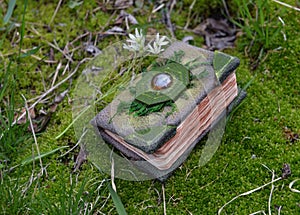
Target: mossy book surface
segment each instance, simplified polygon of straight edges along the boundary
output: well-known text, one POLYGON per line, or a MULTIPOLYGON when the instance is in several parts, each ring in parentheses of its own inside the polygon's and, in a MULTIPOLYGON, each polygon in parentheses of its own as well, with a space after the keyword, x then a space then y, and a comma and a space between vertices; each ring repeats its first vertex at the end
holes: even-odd
MULTIPOLYGON (((180 42, 175 42, 163 52, 161 56, 147 71, 142 73, 129 85, 106 107, 96 116, 92 123, 101 130, 106 131, 129 144, 130 146, 148 154, 153 154, 167 142, 175 136, 179 128, 186 119, 213 90, 221 86, 230 75, 232 83, 228 87, 236 86, 235 76, 231 76, 239 64, 239 59, 220 52, 211 52, 180 42), (156 111, 148 111, 156 108, 156 111), (180 54, 180 58, 176 57, 180 54)), ((220 110, 225 110, 229 104, 224 93, 220 96, 220 102, 218 103, 220 110)), ((236 89, 230 98, 231 100, 238 95, 236 89)), ((207 107, 213 104, 209 98, 206 102, 207 107)))

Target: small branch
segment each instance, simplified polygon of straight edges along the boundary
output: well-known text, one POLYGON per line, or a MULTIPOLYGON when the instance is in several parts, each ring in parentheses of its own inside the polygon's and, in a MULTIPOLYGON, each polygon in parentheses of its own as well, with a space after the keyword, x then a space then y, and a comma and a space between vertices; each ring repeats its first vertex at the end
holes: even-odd
POLYGON ((191 13, 194 6, 196 2, 196 0, 194 0, 191 5, 190 5, 188 14, 187 21, 184 27, 185 31, 187 29, 190 23, 191 13))
POLYGON ((62 64, 61 60, 57 66, 54 76, 52 82, 51 87, 53 87, 56 81, 56 79, 58 75, 58 73, 62 65, 62 64))
POLYGON ((300 12, 300 9, 298 8, 285 3, 277 0, 271 0, 279 4, 284 6, 295 10, 299 12, 300 12))
POLYGON ((80 39, 84 38, 85 37, 90 34, 92 33, 89 32, 87 32, 78 36, 72 41, 71 40, 70 45, 72 45, 77 41, 80 39))
POLYGON ((282 207, 283 206, 279 206, 278 211, 278 215, 280 215, 282 207))
POLYGON ((52 23, 61 5, 62 1, 63 0, 60 0, 59 3, 58 3, 53 15, 48 25, 50 26, 52 23))
POLYGON ((77 142, 76 145, 75 144, 72 148, 62 155, 59 157, 63 157, 72 151, 79 145, 82 140, 83 136, 84 137, 88 130, 84 131, 83 133, 77 142))
MULTIPOLYGON (((32 54, 29 56, 39 61, 44 61, 42 62, 53 64, 57 63, 57 61, 49 60, 44 60, 44 59, 33 54, 32 54)), ((24 50, 21 50, 22 53, 26 53, 28 51, 24 50)))
POLYGON ((62 53, 65 58, 72 62, 74 62, 73 59, 62 50, 58 47, 56 42, 57 41, 53 41, 56 43, 55 45, 47 41, 47 43, 48 45, 62 53))
POLYGON ((153 9, 151 13, 155 13, 165 6, 165 4, 163 3, 157 7, 153 9))
MULTIPOLYGON (((77 71, 80 65, 86 61, 90 59, 89 58, 85 58, 79 62, 73 72, 67 76, 67 77, 57 84, 49 89, 49 90, 41 95, 38 100, 33 103, 30 107, 29 109, 31 109, 37 105, 43 98, 52 92, 61 85, 69 79, 75 74, 76 74, 77 71)), ((17 120, 18 121, 23 117, 24 117, 26 113, 25 112, 19 116, 12 124, 12 126, 16 124, 17 120)))
POLYGON ((37 152, 39 157, 40 165, 40 166, 42 170, 42 174, 43 174, 43 170, 44 170, 41 157, 39 148, 35 132, 34 127, 32 121, 32 120, 28 106, 27 101, 24 95, 22 93, 21 95, 23 98, 24 99, 26 112, 23 113, 26 113, 27 112, 28 119, 30 123, 30 126, 34 140, 37 152))
POLYGON ((166 206, 165 193, 165 187, 164 186, 166 185, 162 184, 162 188, 163 200, 164 214, 164 215, 168 214, 166 212, 166 206))
MULTIPOLYGON (((50 60, 46 60, 43 58, 37 56, 33 54, 32 54, 29 56, 39 61, 43 61, 44 63, 55 64, 58 62, 56 61, 50 60)), ((10 53, 6 53, 4 54, 0 53, 1 58, 8 57, 15 54, 15 52, 8 52, 10 53)), ((26 51, 22 49, 21 51, 22 53, 26 53, 26 51)))
POLYGON ((225 10, 225 12, 229 19, 231 17, 229 11, 225 0, 222 0, 223 5, 225 10))
POLYGON ((118 10, 114 10, 114 11, 107 21, 106 24, 101 27, 101 32, 103 32, 105 28, 107 28, 110 24, 110 23, 115 16, 117 11, 118 10))
POLYGON ((112 156, 111 159, 111 181, 112 187, 115 192, 117 192, 115 183, 114 182, 115 175, 114 172, 114 160, 112 156))
POLYGON ((164 11, 163 9, 164 22, 172 37, 172 38, 176 38, 175 36, 173 24, 172 24, 170 16, 171 11, 168 7, 168 5, 165 9, 164 11))
POLYGON ((262 214, 266 215, 266 213, 262 210, 260 211, 259 211, 249 214, 250 215, 254 215, 262 213, 262 214))
POLYGON ((289 189, 293 192, 298 193, 300 193, 300 190, 299 190, 292 188, 295 182, 297 182, 299 180, 300 180, 300 179, 294 179, 296 180, 292 181, 289 185, 289 189))
POLYGON ((233 198, 228 202, 221 207, 218 211, 218 215, 220 215, 223 209, 232 202, 239 198, 240 197, 248 195, 259 190, 260 190, 265 187, 278 181, 282 179, 282 177, 280 177, 267 183, 261 186, 254 189, 238 195, 239 196, 236 196, 233 198))
MULTIPOLYGON (((272 195, 275 187, 273 183, 271 185, 271 189, 269 197, 268 205, 268 209, 269 215, 272 215, 271 209, 271 205, 272 195)), ((272 172, 272 180, 273 182, 275 178, 275 174, 273 170, 272 172)))

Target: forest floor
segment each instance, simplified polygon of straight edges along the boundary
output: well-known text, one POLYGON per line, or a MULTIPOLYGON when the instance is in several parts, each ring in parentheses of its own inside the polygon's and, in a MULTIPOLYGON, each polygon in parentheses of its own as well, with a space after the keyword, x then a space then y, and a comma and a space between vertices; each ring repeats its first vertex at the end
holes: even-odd
MULTIPOLYGON (((193 36, 192 45, 209 48, 205 43, 205 39, 195 30, 204 19, 217 13, 226 14, 222 1, 199 1, 191 8, 193 1, 178 2, 172 6, 168 3, 154 4, 151 0, 143 5, 141 1, 137 1, 135 6, 105 4, 101 1, 58 1, 61 2, 45 1, 17 2, 9 22, 4 21, 9 3, 0 2, 1 13, 0 68, 0 88, 1 110, 0 125, 1 132, 0 147, 0 214, 117 214, 118 202, 113 200, 109 187, 111 176, 101 172, 90 161, 83 162, 84 156, 78 158, 80 147, 72 126, 72 97, 76 82, 86 64, 96 52, 117 41, 127 39, 123 32, 134 33, 135 27, 151 33, 159 33, 180 40, 187 36, 193 36), (24 117, 12 125, 14 120, 34 104, 36 108, 29 111, 33 124, 31 129, 29 120, 24 117), (120 15, 122 8, 131 15, 127 29, 125 20, 120 15), (115 26, 122 28, 110 35, 106 32, 115 26), (167 27, 169 20, 176 28, 167 27), (170 19, 163 17, 170 14, 170 19), (89 50, 88 45, 94 49, 89 50)), ((249 51, 251 41, 246 32, 238 31, 234 47, 221 50, 240 59, 241 63, 236 72, 239 86, 247 90, 247 97, 228 119, 221 145, 210 161, 204 167, 197 167, 202 150, 203 144, 199 143, 181 167, 163 184, 154 180, 136 182, 115 178, 114 183, 118 194, 128 214, 215 214, 228 202, 240 194, 251 191, 225 206, 220 214, 250 214, 256 212, 274 214, 300 214, 300 186, 297 181, 300 177, 300 57, 300 11, 277 4, 273 1, 266 1, 269 5, 263 21, 267 22, 267 16, 275 16, 271 28, 283 27, 273 40, 261 43, 258 33, 253 41, 253 48, 249 51), (282 169, 285 164, 289 164, 292 174, 285 178, 282 169), (251 190, 266 184, 266 186, 252 193, 251 190)), ((229 1, 236 3, 228 8, 230 14, 237 20, 237 1, 229 1)), ((265 34, 275 32, 264 27, 265 34)), ((250 8, 255 12, 255 3, 250 8)), ((252 31, 250 24, 246 29, 252 31)), ((286 1, 293 5, 295 1, 286 1)))

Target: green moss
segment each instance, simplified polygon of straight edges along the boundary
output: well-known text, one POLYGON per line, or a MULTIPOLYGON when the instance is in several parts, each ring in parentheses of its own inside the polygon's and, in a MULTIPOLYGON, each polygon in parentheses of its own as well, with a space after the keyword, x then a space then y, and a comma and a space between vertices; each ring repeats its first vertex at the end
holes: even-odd
MULTIPOLYGON (((237 42, 239 48, 225 51, 241 59, 241 64, 237 71, 238 82, 243 88, 254 76, 254 80, 247 90, 248 96, 245 101, 236 111, 228 122, 222 144, 210 162, 205 167, 197 167, 205 140, 198 144, 182 167, 175 171, 165 184, 167 214, 215 214, 220 207, 237 195, 271 181, 271 173, 260 164, 264 164, 276 171, 277 176, 280 176, 282 163, 290 163, 293 172, 292 176, 284 181, 277 182, 272 199, 272 210, 275 214, 274 204, 283 206, 282 214, 298 214, 299 196, 289 190, 288 185, 292 180, 300 177, 299 161, 300 142, 290 143, 285 136, 284 128, 288 127, 295 132, 300 132, 300 121, 299 108, 300 100, 299 71, 300 31, 296 27, 300 25, 297 12, 287 9, 282 18, 287 23, 284 29, 287 36, 286 43, 279 37, 274 43, 274 48, 281 46, 282 49, 269 51, 268 56, 253 73, 249 71, 249 59, 244 56, 244 44, 249 41, 242 37, 237 42)), ((99 202, 94 205, 96 210, 106 213, 117 213, 110 198, 102 209, 101 208, 109 194, 105 186, 99 188, 99 194, 97 188, 102 180, 111 177, 101 173, 90 163, 82 165, 80 174, 71 174, 79 149, 79 147, 64 156, 60 157, 68 148, 42 159, 48 174, 33 182, 26 195, 22 195, 22 190, 27 186, 33 169, 36 177, 40 170, 38 162, 14 169, 11 173, 4 173, 0 167, 2 179, 0 183, 0 213, 14 214, 55 213, 54 205, 67 207, 78 204, 75 199, 82 185, 89 194, 80 196, 87 202, 92 203, 101 195, 99 202), (74 187, 72 189, 70 179, 72 179, 74 187)), ((48 43, 55 39, 62 50, 68 43, 87 30, 95 33, 104 26, 111 14, 100 10, 92 12, 97 6, 97 2, 86 2, 81 6, 71 10, 65 2, 59 9, 49 32, 46 26, 50 21, 56 7, 51 1, 38 2, 30 1, 26 16, 25 36, 23 49, 30 49, 36 46, 41 46, 41 50, 35 55, 48 60, 50 50, 48 43)), ((139 182, 132 182, 115 179, 117 190, 129 214, 163 214, 162 189, 160 183, 151 181, 139 182)), ((9 55, 13 61, 12 70, 16 72, 15 77, 17 87, 8 91, 14 90, 17 94, 17 107, 22 107, 24 102, 19 94, 24 94, 28 99, 41 94, 44 90, 41 77, 41 72, 49 89, 57 64, 52 65, 29 57, 22 59, 18 70, 13 55, 9 55)), ((71 104, 65 99, 52 116, 46 131, 38 135, 38 141, 41 153, 50 151, 61 146, 73 147, 77 142, 72 128, 59 139, 55 139, 72 121, 71 104)), ((225 208, 226 213, 248 214, 261 210, 267 211, 270 189, 267 187, 260 191, 238 199, 225 208)), ((11 155, 10 167, 19 164, 26 158, 32 156, 32 147, 36 153, 33 139, 26 139, 11 155)), ((180 26, 184 26, 191 1, 186 1, 177 4, 172 14, 172 21, 180 26)), ((192 12, 200 17, 192 20, 190 27, 199 24, 201 16, 205 17, 210 8, 222 6, 221 1, 210 4, 198 0, 192 12)), ((15 30, 20 31, 19 26, 9 33, 4 40, 1 54, 18 53, 18 48, 12 40, 15 30)), ((136 12, 141 26, 158 28, 160 32, 168 32, 160 22, 146 24, 147 12, 140 16, 136 12)), ((13 20, 20 24, 23 4, 19 4, 14 13, 13 20)), ((76 75, 72 83, 67 82, 56 91, 60 92, 69 87, 73 89, 76 75)), ((114 41, 115 37, 110 37, 98 43, 101 48, 114 41)), ((57 61, 67 62, 59 51, 55 51, 54 56, 57 61)), ((176 37, 181 38, 191 33, 176 29, 176 37)), ((77 61, 87 56, 83 51, 73 57, 77 61)), ((60 70, 56 83, 66 77, 60 70)), ((85 38, 73 44, 77 47, 89 39, 85 38)), ((195 45, 201 46, 203 39, 196 37, 195 45)), ((1 109, 5 108, 5 104, 1 104, 1 109)), ((10 58, 5 57, 6 64, 10 58)), ((161 18, 158 12, 157 19, 161 18)), ((4 97, 7 102, 8 95, 4 97)))

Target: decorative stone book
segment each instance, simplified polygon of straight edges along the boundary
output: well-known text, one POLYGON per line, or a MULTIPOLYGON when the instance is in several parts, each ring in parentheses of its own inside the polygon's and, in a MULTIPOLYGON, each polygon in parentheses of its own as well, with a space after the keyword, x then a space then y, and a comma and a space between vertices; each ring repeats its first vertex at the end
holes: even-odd
POLYGON ((235 57, 216 51, 212 52, 180 42, 175 42, 165 50, 154 66, 150 67, 147 72, 142 73, 134 82, 123 91, 91 121, 99 133, 107 143, 114 147, 129 160, 145 160, 139 168, 156 178, 163 180, 173 171, 182 164, 194 147, 210 130, 220 119, 223 115, 230 112, 232 108, 242 100, 246 94, 238 89, 235 72, 239 64, 239 60, 235 57))

